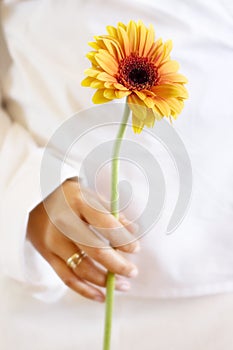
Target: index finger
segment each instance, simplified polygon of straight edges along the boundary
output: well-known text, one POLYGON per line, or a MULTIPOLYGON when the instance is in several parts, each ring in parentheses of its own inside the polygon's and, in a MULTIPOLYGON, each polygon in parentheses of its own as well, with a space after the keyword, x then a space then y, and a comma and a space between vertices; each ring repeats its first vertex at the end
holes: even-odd
POLYGON ((132 252, 136 252, 141 248, 138 241, 136 236, 131 232, 116 218, 94 197, 90 197, 86 203, 82 203, 81 210, 81 214, 90 225, 99 233, 109 241, 112 247, 117 248, 123 251, 131 253, 132 252))
POLYGON ((78 247, 85 251, 87 254, 89 256, 102 265, 109 271, 110 271, 116 274, 122 275, 128 277, 136 277, 138 273, 138 270, 136 266, 118 253, 117 251, 110 247, 106 248, 95 248, 78 244, 78 247))

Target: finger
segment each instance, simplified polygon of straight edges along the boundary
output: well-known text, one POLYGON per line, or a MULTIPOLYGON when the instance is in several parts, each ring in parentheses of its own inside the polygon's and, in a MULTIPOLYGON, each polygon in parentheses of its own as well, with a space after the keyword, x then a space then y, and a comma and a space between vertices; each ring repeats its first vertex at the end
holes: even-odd
MULTIPOLYGON (((136 223, 127 219, 125 215, 121 212, 120 211, 118 221, 132 234, 135 236, 136 236, 139 231, 139 225, 136 223)), ((140 244, 138 240, 138 246, 136 247, 132 247, 132 245, 128 246, 127 244, 120 247, 117 247, 118 249, 123 251, 136 253, 136 252, 140 251, 140 244), (132 248, 134 249, 132 252, 132 248)), ((100 202, 110 213, 111 209, 110 206, 103 197, 99 197, 100 202)))
MULTIPOLYGON (((120 211, 118 221, 132 234, 135 236, 139 231, 139 225, 127 219, 125 215, 121 212, 120 211)), ((138 244, 136 247, 132 247, 132 245, 128 245, 118 246, 117 248, 122 251, 135 253, 139 251, 140 251, 140 244, 137 240, 138 244)), ((106 199, 99 195, 95 197, 99 198, 100 202, 110 213, 111 210, 110 206, 111 207, 110 203, 106 201, 106 199)))
POLYGON ((85 297, 86 298, 101 302, 104 302, 105 298, 104 294, 98 289, 84 281, 73 273, 71 269, 58 257, 54 255, 50 260, 49 262, 57 274, 62 280, 65 284, 67 286, 79 294, 85 297))
MULTIPOLYGON (((85 257, 79 265, 73 270, 76 275, 85 280, 95 285, 102 287, 106 287, 107 276, 107 272, 99 267, 97 267, 94 263, 89 257, 85 257)), ((122 276, 116 276, 115 289, 121 291, 126 291, 130 289, 130 284, 126 279, 121 277, 122 276)))
MULTIPOLYGON (((107 275, 106 270, 103 270, 99 265, 98 267, 87 255, 81 262, 73 271, 78 277, 98 286, 105 287, 106 283, 107 275)), ((52 252, 59 257, 66 263, 67 259, 76 253, 80 253, 80 248, 73 243, 72 241, 65 237, 59 232, 56 234, 56 238, 53 243, 51 249, 52 252)), ((127 291, 130 287, 130 283, 124 279, 119 277, 116 278, 115 288, 120 291, 127 291)))
POLYGON ((93 246, 103 247, 103 242, 94 233, 89 230, 87 223, 91 225, 95 230, 108 240, 109 240, 112 246, 129 253, 139 251, 139 242, 137 242, 135 237, 101 204, 97 195, 87 188, 80 187, 80 185, 75 183, 78 190, 78 194, 75 198, 75 205, 73 205, 74 210, 79 212, 79 220, 80 222, 78 226, 80 226, 79 235, 77 235, 77 221, 75 226, 72 217, 66 218, 64 223, 64 216, 62 224, 65 225, 64 231, 66 235, 76 242, 93 246), (79 236, 79 239, 75 238, 79 236))
MULTIPOLYGON (((97 285, 101 286, 105 286, 106 280, 106 273, 98 267, 94 265, 90 258, 85 257, 80 264, 75 270, 75 274, 81 278, 85 278, 88 281, 97 285)), ((50 248, 52 252, 60 258, 66 263, 67 259, 74 254, 80 252, 80 250, 72 241, 67 238, 61 233, 57 232, 55 238, 52 243, 52 245, 50 241, 50 248)))
POLYGON ((108 239, 112 247, 116 247, 121 250, 129 253, 136 252, 140 249, 139 242, 134 239, 136 239, 116 218, 108 212, 104 206, 99 203, 94 197, 88 199, 88 203, 85 203, 81 208, 81 213, 84 217, 87 222, 97 231, 107 239, 108 239))
POLYGON ((133 263, 128 261, 115 250, 109 247, 110 248, 96 248, 85 246, 83 246, 79 244, 79 247, 85 251, 89 256, 102 265, 108 270, 116 274, 117 274, 128 277, 133 277, 137 276, 138 272, 137 268, 133 263))
MULTIPOLYGON (((139 225, 127 219, 125 215, 121 212, 120 214, 119 212, 119 220, 124 227, 130 232, 133 234, 137 234, 139 230, 139 225)), ((102 195, 98 194, 98 195, 93 191, 88 188, 85 188, 85 192, 86 190, 88 194, 95 197, 107 211, 111 212, 111 202, 107 201, 102 195)))
POLYGON ((139 232, 139 226, 138 224, 131 221, 127 219, 125 215, 123 213, 119 213, 119 220, 124 227, 131 233, 135 235, 139 232))
MULTIPOLYGON (((90 258, 86 256, 81 262, 74 270, 73 268, 74 273, 81 278, 87 280, 87 281, 99 286, 104 287, 106 286, 106 271, 105 271, 99 267, 98 268, 90 258)), ((68 256, 72 256, 72 253, 71 255, 68 256)))

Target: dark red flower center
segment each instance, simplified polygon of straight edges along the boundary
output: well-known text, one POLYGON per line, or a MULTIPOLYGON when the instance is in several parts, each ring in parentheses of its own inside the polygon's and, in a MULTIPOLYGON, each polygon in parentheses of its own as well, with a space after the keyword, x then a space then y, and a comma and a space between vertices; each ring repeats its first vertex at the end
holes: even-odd
POLYGON ((136 90, 141 91, 139 90, 149 89, 156 84, 158 77, 157 70, 154 64, 146 57, 140 57, 136 54, 131 54, 131 55, 122 59, 119 65, 118 72, 116 76, 119 83, 123 85, 130 90, 136 90))

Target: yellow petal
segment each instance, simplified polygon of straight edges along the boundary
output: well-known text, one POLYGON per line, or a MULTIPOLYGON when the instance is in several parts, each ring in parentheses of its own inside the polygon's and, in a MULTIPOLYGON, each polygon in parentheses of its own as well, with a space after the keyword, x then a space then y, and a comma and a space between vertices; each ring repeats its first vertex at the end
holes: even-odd
POLYGON ((129 91, 128 90, 126 87, 119 83, 114 83, 114 87, 119 90, 125 91, 129 91))
POLYGON ((100 48, 96 41, 94 42, 88 42, 88 45, 94 49, 98 51, 100 48))
POLYGON ((172 124, 172 118, 176 120, 178 116, 178 114, 173 111, 171 111, 170 122, 172 124), (171 118, 171 117, 173 117, 171 118))
POLYGON ((147 97, 145 93, 140 91, 135 90, 134 92, 142 101, 146 99, 146 97, 147 97))
POLYGON ((154 29, 152 25, 150 25, 147 32, 147 35, 144 48, 143 56, 146 57, 152 46, 154 42, 155 32, 154 34, 154 29))
POLYGON ((118 22, 118 27, 120 28, 124 28, 122 29, 126 30, 126 25, 121 22, 118 22))
POLYGON ((164 51, 163 60, 166 60, 169 56, 173 46, 173 44, 171 40, 168 40, 168 41, 164 43, 164 51))
POLYGON ((152 111, 156 121, 157 119, 158 121, 162 119, 163 117, 160 112, 157 108, 156 106, 155 108, 155 104, 151 110, 152 111))
POLYGON ((130 50, 129 39, 126 31, 121 27, 119 27, 118 35, 122 36, 121 37, 121 41, 122 39, 124 51, 126 56, 129 56, 130 52, 130 50))
POLYGON ((183 108, 184 104, 185 103, 181 100, 179 100, 175 98, 170 98, 168 101, 168 105, 169 103, 170 107, 174 113, 174 115, 176 115, 180 114, 183 108))
POLYGON ((108 49, 105 42, 103 37, 101 36, 99 36, 97 42, 97 43, 99 46, 99 50, 98 51, 101 49, 105 50, 109 50, 108 49))
POLYGON ((91 84, 94 80, 95 79, 91 77, 87 77, 84 79, 83 80, 81 83, 81 86, 86 87, 92 86, 91 85, 91 84))
POLYGON ((106 28, 108 33, 110 33, 108 34, 116 38, 117 36, 117 29, 115 27, 111 26, 107 26, 106 28))
POLYGON ((98 74, 97 77, 99 80, 107 82, 115 82, 117 81, 115 77, 112 76, 112 75, 105 72, 102 72, 98 74))
POLYGON ((163 98, 157 97, 155 99, 154 97, 155 105, 153 106, 156 106, 162 116, 167 116, 167 117, 169 116, 171 112, 169 106, 166 101, 163 98))
POLYGON ((95 93, 92 98, 93 103, 98 104, 105 103, 110 101, 111 100, 105 97, 104 96, 104 91, 106 90, 102 89, 98 89, 95 93))
POLYGON ((143 102, 143 101, 140 100, 136 95, 132 93, 128 98, 128 104, 131 110, 135 115, 138 118, 143 121, 146 117, 147 112, 147 108, 143 102))
POLYGON ((86 55, 86 56, 91 62, 95 67, 97 64, 95 57, 96 54, 97 53, 92 51, 87 54, 86 55))
POLYGON ((153 127, 155 122, 155 118, 156 119, 152 109, 148 109, 147 117, 146 118, 144 122, 144 124, 148 127, 153 127))
POLYGON ((164 62, 165 62, 163 58, 164 58, 164 44, 163 44, 159 47, 158 47, 154 54, 154 57, 153 57, 155 65, 158 67, 164 62))
POLYGON ((112 82, 104 82, 104 87, 108 89, 113 89, 114 85, 114 83, 112 82))
POLYGON ((148 97, 153 97, 156 95, 150 90, 143 90, 143 91, 147 98, 148 97))
POLYGON ((155 60, 156 56, 160 53, 159 52, 160 49, 162 54, 163 42, 162 44, 162 40, 161 38, 157 40, 152 46, 150 50, 147 55, 149 55, 147 56, 153 60, 155 60))
POLYGON ((115 94, 118 99, 122 99, 121 98, 129 96, 132 92, 130 91, 121 91, 117 90, 116 89, 115 94))
POLYGON ((115 91, 114 89, 105 89, 103 95, 104 97, 110 100, 112 100, 116 98, 115 91))
POLYGON ((188 97, 187 90, 181 85, 163 84, 165 85, 158 85, 152 88, 152 90, 156 95, 164 98, 175 97, 187 98, 188 97))
POLYGON ((169 73, 167 74, 163 74, 163 76, 161 78, 161 82, 165 82, 182 83, 188 83, 188 80, 184 75, 176 73, 169 73))
POLYGON ((177 61, 173 60, 168 60, 170 61, 166 61, 166 62, 161 64, 158 68, 158 72, 160 75, 164 74, 173 73, 177 72, 179 68, 179 65, 177 61))
POLYGON ((148 90, 144 90, 144 92, 147 96, 145 100, 143 102, 147 107, 151 109, 154 114, 154 115, 157 120, 161 120, 163 117, 164 116, 160 109, 155 104, 157 100, 156 101, 157 96, 153 92, 148 90))
POLYGON ((176 83, 175 85, 180 92, 180 95, 177 97, 183 99, 187 99, 189 97, 187 89, 181 84, 180 83, 176 83))
POLYGON ((107 51, 103 50, 99 50, 95 57, 99 65, 103 70, 111 75, 113 75, 117 73, 118 69, 118 65, 116 61, 107 51))
POLYGON ((118 60, 118 53, 112 41, 106 38, 104 38, 102 39, 105 45, 106 49, 110 54, 112 56, 117 60, 118 60))
POLYGON ((147 97, 144 101, 145 105, 149 108, 153 108, 154 104, 154 99, 150 97, 147 97))
POLYGON ((132 53, 136 52, 137 46, 137 26, 135 22, 131 20, 128 25, 127 28, 127 33, 129 38, 130 50, 132 53))
POLYGON ((156 106, 156 105, 155 103, 152 109, 156 120, 158 120, 158 121, 162 119, 164 116, 160 109, 156 106))
POLYGON ((97 77, 98 75, 98 73, 99 75, 101 71, 93 68, 88 68, 90 69, 87 69, 84 71, 85 75, 89 76, 90 77, 97 77))
POLYGON ((102 49, 106 49, 106 48, 102 40, 101 36, 94 36, 94 38, 96 41, 98 48, 98 50, 102 49))
POLYGON ((105 45, 108 40, 115 49, 117 54, 117 58, 115 54, 115 57, 118 61, 122 59, 124 57, 124 53, 120 44, 118 40, 118 39, 115 38, 110 36, 101 36, 103 39, 105 43, 105 45))
POLYGON ((90 85, 91 88, 102 89, 104 89, 105 85, 104 87, 104 82, 98 80, 94 80, 90 85))
POLYGON ((142 21, 139 21, 138 24, 139 43, 138 52, 140 57, 141 55, 142 57, 143 53, 147 32, 147 30, 145 26, 142 21))
POLYGON ((137 117, 133 112, 132 117, 132 125, 134 132, 139 134, 143 130, 144 122, 137 118, 137 117))

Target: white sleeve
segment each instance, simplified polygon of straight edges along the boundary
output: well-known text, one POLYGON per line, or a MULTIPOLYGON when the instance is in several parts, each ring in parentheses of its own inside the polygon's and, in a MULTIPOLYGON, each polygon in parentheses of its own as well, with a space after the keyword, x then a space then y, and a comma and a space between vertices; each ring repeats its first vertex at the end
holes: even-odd
MULTIPOLYGON (((43 260, 32 246, 25 239, 29 212, 38 204, 42 201, 40 186, 40 170, 44 149, 37 146, 30 134, 19 124, 10 120, 9 116, 5 113, 3 109, 0 109, 0 214, 0 266, 3 273, 11 277, 24 282, 34 288, 38 292, 53 288, 60 284, 48 264, 43 260)), ((67 164, 62 164, 63 170, 60 179, 60 183, 51 183, 47 188, 47 193, 43 193, 44 198, 48 195, 67 178, 77 176, 77 170, 67 164)), ((63 162, 60 159, 51 154, 51 162, 63 162)))
MULTIPOLYGON (((26 70, 27 64, 21 65, 17 56, 12 52, 8 52, 9 48, 5 41, 5 36, 2 30, 1 15, 0 20, 0 79, 5 103, 7 98, 7 113, 2 107, 2 98, 0 89, 0 273, 7 278, 12 278, 23 283, 36 296, 46 301, 53 301, 63 293, 65 287, 49 265, 26 239, 27 224, 30 211, 45 198, 64 181, 79 174, 79 164, 78 160, 68 164, 69 160, 63 161, 64 156, 60 148, 53 145, 50 153, 46 148, 46 158, 50 168, 45 170, 48 175, 45 188, 41 191, 40 181, 41 165, 45 149, 44 146, 50 137, 39 131, 49 129, 48 125, 57 113, 48 108, 40 112, 40 123, 43 127, 39 128, 35 114, 38 109, 39 102, 29 98, 34 109, 20 108, 10 112, 12 99, 7 88, 14 92, 14 84, 10 78, 11 82, 7 85, 9 72, 13 71, 21 86, 16 95, 28 96, 31 87, 26 88, 21 79, 31 77, 35 78, 30 69, 26 70), (62 170, 58 177, 51 177, 50 169, 55 167, 62 170), (19 78, 15 66, 25 68, 19 78), (43 141, 39 140, 38 134, 42 135, 43 141), (30 114, 24 118, 27 110, 30 114), (36 124, 35 129, 29 127, 36 124)), ((50 130, 55 131, 59 123, 55 122, 50 130)), ((68 115, 68 111, 61 111, 60 116, 68 115)), ((18 25, 13 23, 13 27, 17 30, 18 25)), ((7 39, 11 38, 11 34, 8 33, 7 39)))

